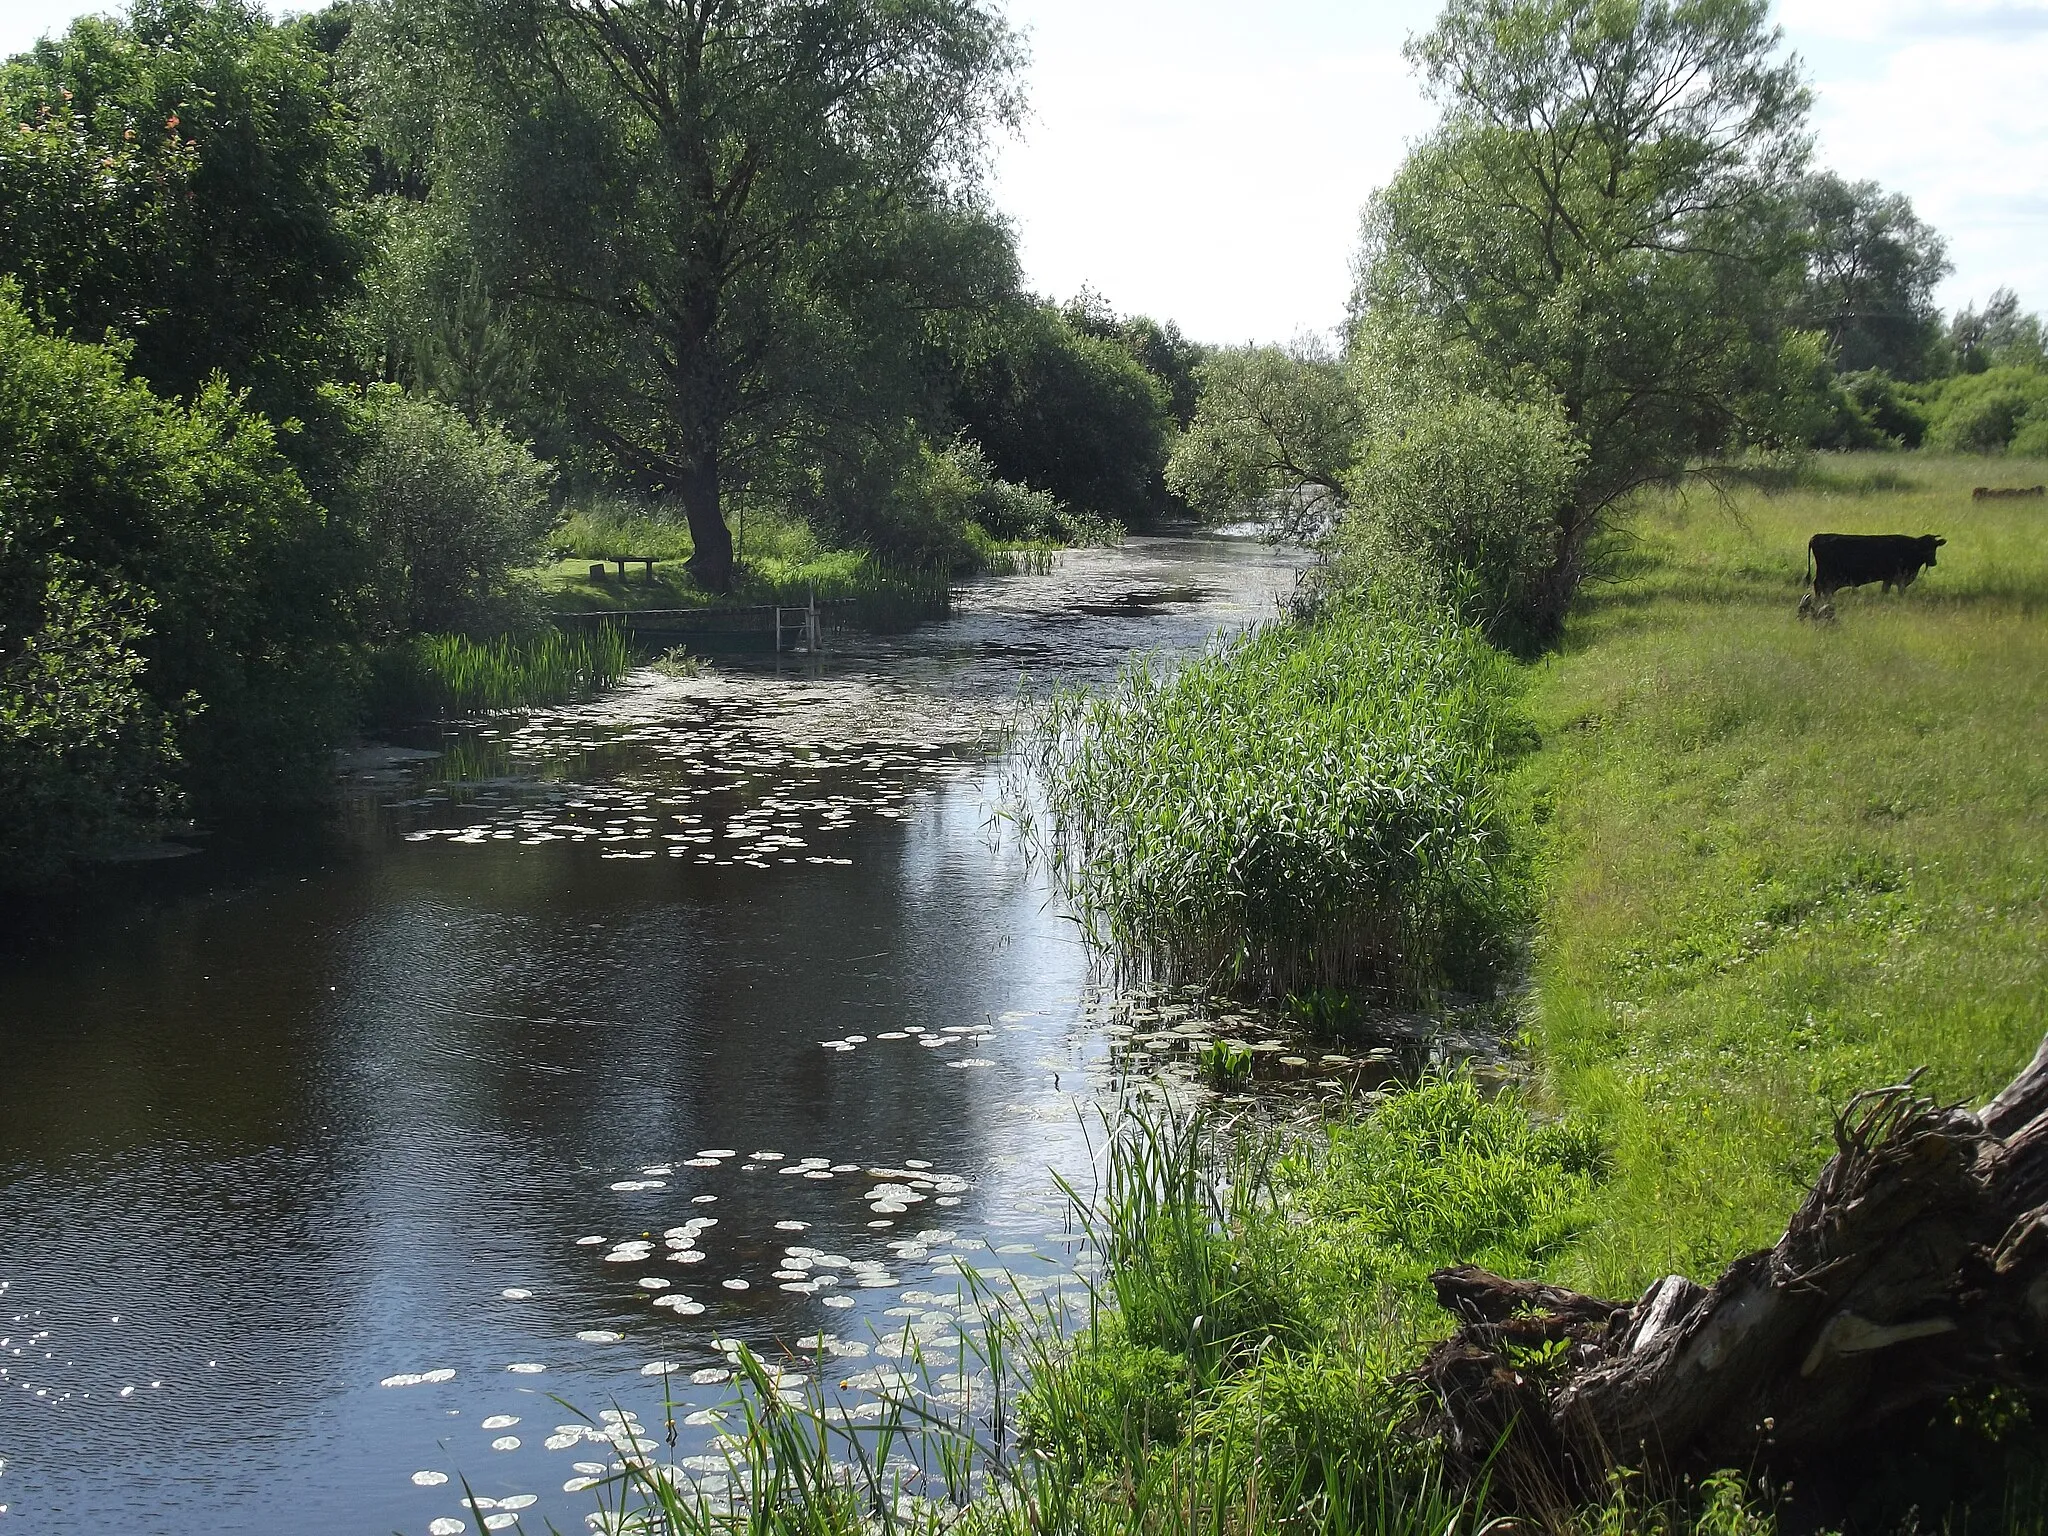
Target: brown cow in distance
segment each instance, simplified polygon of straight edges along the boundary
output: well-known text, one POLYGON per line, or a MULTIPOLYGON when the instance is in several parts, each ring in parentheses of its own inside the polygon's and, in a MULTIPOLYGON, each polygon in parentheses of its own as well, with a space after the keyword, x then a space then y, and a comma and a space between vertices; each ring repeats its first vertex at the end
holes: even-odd
POLYGON ((1935 567, 1937 550, 1947 540, 1931 534, 1917 536, 1820 533, 1809 539, 1808 577, 1811 590, 1800 600, 1800 616, 1832 617, 1832 594, 1843 588, 1882 582, 1884 591, 1903 590, 1915 580, 1921 569, 1935 567))

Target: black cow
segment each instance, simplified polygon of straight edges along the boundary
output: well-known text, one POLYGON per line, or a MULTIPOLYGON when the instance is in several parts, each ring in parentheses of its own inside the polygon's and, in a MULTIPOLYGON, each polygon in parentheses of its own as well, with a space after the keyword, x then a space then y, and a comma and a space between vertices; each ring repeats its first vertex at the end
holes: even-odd
POLYGON ((1812 588, 1799 604, 1800 616, 1831 616, 1831 597, 1839 589, 1881 582, 1885 591, 1909 587, 1922 569, 1935 567, 1937 549, 1947 541, 1934 535, 1864 535, 1821 533, 1809 539, 1808 578, 1812 588))

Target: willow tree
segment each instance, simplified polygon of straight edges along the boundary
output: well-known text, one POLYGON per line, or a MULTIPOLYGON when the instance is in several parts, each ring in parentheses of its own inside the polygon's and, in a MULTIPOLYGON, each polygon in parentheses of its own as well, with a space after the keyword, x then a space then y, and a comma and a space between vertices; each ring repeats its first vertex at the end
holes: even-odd
POLYGON ((726 494, 806 438, 842 428, 901 394, 932 312, 978 304, 1013 280, 1006 233, 981 211, 979 186, 988 129, 1015 119, 1018 46, 995 11, 972 0, 383 0, 351 44, 365 113, 392 158, 426 163, 431 197, 478 261, 485 283, 532 330, 547 386, 586 438, 639 490, 681 502, 695 543, 692 574, 713 591, 730 586, 733 550, 723 505, 726 494))
POLYGON ((1569 494, 1560 501, 1553 560, 1524 617, 1539 632, 1558 624, 1612 508, 1637 486, 1680 474, 1692 460, 1736 442, 1772 437, 1789 396, 1823 359, 1819 337, 1787 334, 1784 321, 1803 275, 1804 246, 1792 195, 1807 154, 1806 94, 1796 61, 1782 55, 1763 0, 1452 0, 1434 29, 1411 43, 1408 54, 1444 115, 1366 212, 1353 356, 1385 376, 1366 380, 1368 395, 1429 402, 1462 390, 1559 410, 1584 451, 1569 494))

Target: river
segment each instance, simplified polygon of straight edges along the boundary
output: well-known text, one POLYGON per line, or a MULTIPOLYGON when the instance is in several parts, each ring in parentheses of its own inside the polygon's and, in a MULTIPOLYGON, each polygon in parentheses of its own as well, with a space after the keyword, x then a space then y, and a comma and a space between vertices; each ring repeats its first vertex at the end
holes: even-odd
POLYGON ((685 1439, 713 1434, 728 1339, 749 1342, 803 1381, 822 1338, 849 1379, 896 1358, 903 1329, 940 1341, 961 1262, 1066 1304, 1076 1244, 1048 1170, 1086 1179, 1085 1105, 1109 1083, 1111 1055, 1089 958, 1038 869, 992 821, 1003 775, 992 736, 1025 687, 1106 679, 1134 651, 1185 654, 1219 631, 1272 616, 1296 558, 1253 541, 1133 539, 1123 549, 1062 554, 1051 571, 972 583, 951 618, 894 639, 849 639, 823 658, 717 664, 695 679, 641 672, 603 700, 462 732, 416 763, 359 759, 336 823, 283 846, 204 854, 143 872, 135 897, 86 931, 0 958, 0 1532, 215 1536, 475 1530, 461 1482, 493 1501, 487 1525, 579 1530, 594 1501, 578 1484, 613 1453, 554 1399, 663 1427, 665 1387, 685 1439))

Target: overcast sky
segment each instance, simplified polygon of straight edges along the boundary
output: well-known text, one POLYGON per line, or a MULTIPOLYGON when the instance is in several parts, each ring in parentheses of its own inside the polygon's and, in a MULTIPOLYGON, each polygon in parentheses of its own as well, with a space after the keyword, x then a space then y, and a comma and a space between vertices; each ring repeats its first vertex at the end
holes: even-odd
MULTIPOLYGON (((1062 299, 1088 284, 1117 308, 1174 320, 1202 341, 1279 340, 1341 319, 1359 208, 1431 119, 1399 53, 1404 38, 1430 24, 1439 0, 1007 0, 1012 18, 1031 38, 1030 123, 997 154, 996 200, 1015 224, 1030 285, 1062 299)), ((1919 213, 1947 237, 1956 270, 1941 297, 1952 308, 2011 285, 2030 309, 2048 309, 2048 0, 1781 0, 1779 19, 1816 86, 1820 162, 1908 193, 1919 213)), ((0 0, 0 53, 12 53, 98 3, 69 0, 0 0)))

